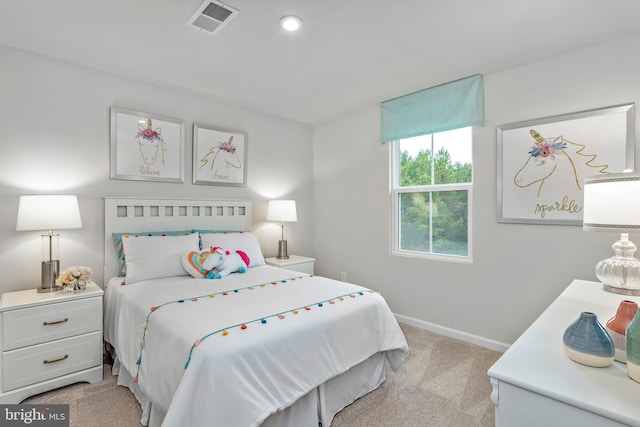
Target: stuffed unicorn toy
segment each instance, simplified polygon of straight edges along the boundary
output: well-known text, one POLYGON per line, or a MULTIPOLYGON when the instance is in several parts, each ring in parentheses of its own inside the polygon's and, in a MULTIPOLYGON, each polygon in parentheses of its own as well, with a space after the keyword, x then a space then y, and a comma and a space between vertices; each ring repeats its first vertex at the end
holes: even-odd
POLYGON ((203 263, 203 267, 207 270, 209 270, 205 277, 211 279, 220 279, 234 272, 245 273, 250 262, 249 258, 245 252, 238 250, 234 254, 219 247, 210 247, 210 254, 203 263))

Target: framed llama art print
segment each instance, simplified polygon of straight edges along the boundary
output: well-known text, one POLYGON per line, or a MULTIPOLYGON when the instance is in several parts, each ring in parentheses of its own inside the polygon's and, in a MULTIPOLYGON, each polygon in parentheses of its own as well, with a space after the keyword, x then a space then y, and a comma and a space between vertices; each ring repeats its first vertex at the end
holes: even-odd
POLYGON ((634 134, 635 104, 628 104, 497 126, 497 139, 498 168, 497 175, 497 222, 516 223, 582 225, 583 185, 585 177, 598 174, 617 173, 634 168, 634 134))
POLYGON ((247 151, 248 137, 246 133, 239 131, 220 129, 194 124, 193 133, 193 184, 221 185, 232 186, 245 186, 247 171, 247 151))
POLYGON ((140 180, 184 183, 184 144, 185 126, 183 121, 163 116, 111 107, 111 165, 110 178, 115 179, 140 180))

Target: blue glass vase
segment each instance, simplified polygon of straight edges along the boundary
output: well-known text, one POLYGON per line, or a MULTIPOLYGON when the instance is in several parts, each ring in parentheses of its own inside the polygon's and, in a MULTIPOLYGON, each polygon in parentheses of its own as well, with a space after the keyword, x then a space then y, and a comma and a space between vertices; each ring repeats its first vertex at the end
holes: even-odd
POLYGON ((613 341, 604 328, 599 322, 596 315, 590 312, 582 312, 577 320, 571 323, 565 331, 563 335, 563 342, 565 350, 569 358, 584 365, 595 367, 605 367, 611 365, 614 359, 615 351, 615 347, 613 341))
POLYGON ((636 382, 640 382, 640 310, 638 310, 634 317, 628 325, 626 331, 626 342, 627 364, 627 370, 628 376, 636 382))

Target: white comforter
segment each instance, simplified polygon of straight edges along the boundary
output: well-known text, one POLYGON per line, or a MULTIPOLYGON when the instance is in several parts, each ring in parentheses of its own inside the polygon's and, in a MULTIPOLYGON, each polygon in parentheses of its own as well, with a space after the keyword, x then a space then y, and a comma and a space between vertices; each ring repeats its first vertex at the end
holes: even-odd
POLYGON ((151 401, 166 413, 163 426, 205 425, 210 426, 255 426, 276 411, 287 407, 314 388, 379 352, 385 352, 391 367, 397 369, 408 353, 407 342, 396 320, 381 296, 359 286, 267 266, 253 267, 245 274, 233 274, 222 280, 194 279, 190 277, 163 278, 119 287, 113 280, 106 290, 105 339, 113 345, 121 362, 127 370, 138 377, 138 385, 151 401))

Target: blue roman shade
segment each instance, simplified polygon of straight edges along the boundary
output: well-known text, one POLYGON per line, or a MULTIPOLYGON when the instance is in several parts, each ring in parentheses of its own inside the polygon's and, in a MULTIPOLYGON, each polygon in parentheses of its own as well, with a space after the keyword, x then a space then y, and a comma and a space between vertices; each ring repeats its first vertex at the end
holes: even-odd
POLYGON ((482 126, 484 121, 484 100, 483 79, 481 75, 476 75, 440 85, 386 101, 381 104, 381 142, 385 143, 396 140, 471 126, 482 126))

